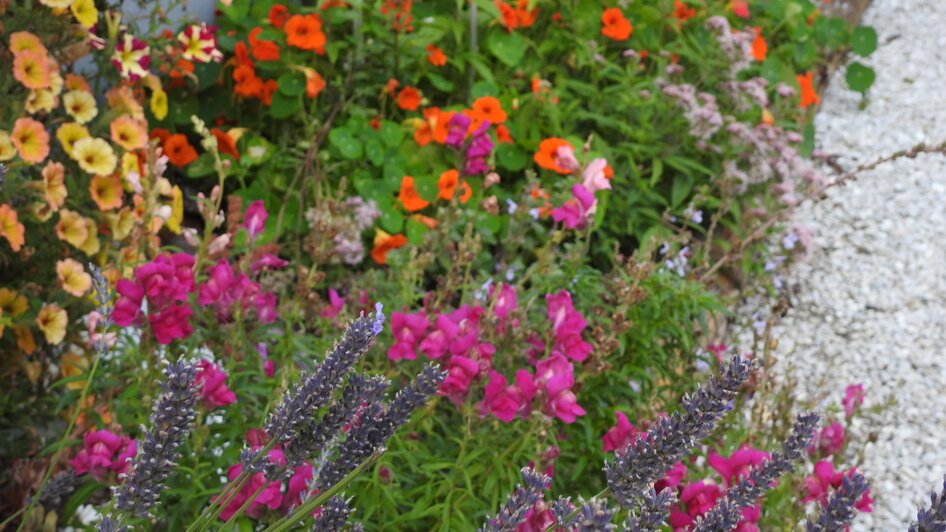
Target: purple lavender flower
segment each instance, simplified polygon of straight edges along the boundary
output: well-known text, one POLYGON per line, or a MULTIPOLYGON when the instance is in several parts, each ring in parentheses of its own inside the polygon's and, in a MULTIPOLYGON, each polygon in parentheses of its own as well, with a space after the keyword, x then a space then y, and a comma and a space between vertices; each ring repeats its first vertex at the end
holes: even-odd
POLYGON ((480 532, 488 532, 513 531, 524 522, 528 513, 537 501, 542 497, 542 493, 550 486, 551 478, 528 467, 524 467, 520 470, 525 486, 519 484, 513 493, 508 497, 506 502, 500 509, 496 516, 488 519, 484 526, 480 528, 480 532))
MULTIPOLYGON (((852 475, 843 477, 841 486, 836 489, 829 499, 827 505, 822 510, 817 522, 807 521, 806 526, 806 532, 831 532, 839 530, 845 530, 857 514, 855 505, 870 488, 870 484, 862 474, 854 472, 852 475)), ((938 527, 925 528, 919 529, 925 531, 946 531, 946 522, 941 520, 938 527)))
POLYGON ((946 532, 946 480, 944 478, 943 491, 938 494, 934 491, 930 496, 931 504, 929 508, 920 509, 917 515, 917 520, 909 526, 909 532, 946 532))
POLYGON ((347 525, 350 516, 353 510, 350 505, 351 499, 345 499, 339 496, 332 496, 321 508, 321 513, 316 517, 311 530, 314 532, 333 532, 341 530, 347 525))
POLYGON ((618 528, 611 521, 615 512, 608 508, 606 500, 595 498, 590 500, 582 503, 576 525, 578 532, 588 532, 609 531, 618 528))
POLYGON ((375 316, 374 320, 372 324, 372 333, 376 336, 383 332, 384 324, 386 318, 382 311, 383 307, 383 304, 379 302, 376 302, 375 307, 375 316))
POLYGON ((79 478, 73 469, 67 469, 59 472, 51 477, 44 487, 42 491, 36 498, 39 503, 48 508, 57 506, 65 500, 80 484, 79 478))
POLYGON ((666 488, 658 495, 652 486, 648 493, 644 495, 640 513, 636 516, 631 516, 626 524, 625 529, 633 532, 655 532, 661 530, 669 515, 670 506, 676 501, 676 496, 671 488, 666 488))

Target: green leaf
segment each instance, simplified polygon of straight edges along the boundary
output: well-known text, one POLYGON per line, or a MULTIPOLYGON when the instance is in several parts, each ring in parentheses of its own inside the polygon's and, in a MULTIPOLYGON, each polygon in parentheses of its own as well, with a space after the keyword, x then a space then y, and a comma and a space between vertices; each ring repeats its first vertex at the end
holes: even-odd
POLYGON ((197 98, 192 96, 179 98, 175 98, 172 94, 170 99, 173 103, 169 107, 169 117, 174 124, 182 125, 191 123, 191 116, 198 114, 200 107, 197 98))
POLYGON ((801 154, 805 157, 809 157, 814 149, 815 137, 815 128, 813 122, 809 122, 803 129, 803 140, 799 148, 801 154))
POLYGON ((252 166, 261 164, 269 160, 275 152, 275 147, 263 137, 255 135, 251 135, 245 140, 244 147, 240 150, 241 154, 240 163, 245 166, 252 166))
POLYGON ((684 174, 680 174, 674 177, 671 193, 671 205, 674 207, 680 206, 689 196, 693 186, 693 179, 688 175, 684 174))
POLYGON ((280 92, 288 96, 297 96, 303 94, 306 88, 306 79, 304 73, 294 71, 282 74, 277 81, 278 87, 280 92))
POLYGON ((428 201, 433 201, 437 196, 439 192, 437 184, 437 178, 427 175, 429 176, 419 176, 414 178, 415 189, 422 198, 428 201))
POLYGON ((845 76, 848 86, 853 90, 864 93, 868 90, 875 80, 875 73, 873 69, 858 62, 852 62, 847 68, 845 76))
POLYGON ((867 57, 876 50, 878 41, 877 34, 873 27, 867 26, 859 26, 853 30, 850 42, 852 49, 855 53, 863 57, 867 57))
POLYGON ((491 33, 487 39, 487 48, 502 62, 510 67, 515 67, 520 63, 524 56, 528 44, 524 37, 518 32, 510 33, 497 29, 491 33))
POLYGON ((364 147, 365 152, 370 162, 375 166, 382 166, 384 162, 384 154, 385 156, 384 148, 380 141, 374 137, 365 142, 364 147))
POLYGON ((476 99, 485 96, 497 96, 499 91, 498 87, 494 84, 490 82, 481 80, 476 82, 471 89, 471 98, 476 99))
POLYGON ((342 156, 347 159, 355 159, 361 156, 363 152, 361 144, 347 128, 337 128, 330 131, 329 136, 330 144, 337 149, 342 156))
POLYGON ((438 74, 434 73, 428 73, 427 77, 433 86, 439 90, 445 92, 452 92, 454 89, 454 84, 449 80, 438 74))
POLYGON ((380 225, 383 230, 391 234, 399 233, 403 230, 404 224, 404 216, 396 207, 390 206, 392 207, 382 208, 379 220, 380 225))
POLYGON ((204 153, 186 167, 186 173, 189 178, 199 178, 209 175, 214 172, 214 159, 212 155, 208 153, 204 153))
POLYGON ((403 139, 404 135, 403 131, 399 125, 390 121, 382 121, 380 128, 380 134, 384 144, 391 147, 395 147, 399 146, 403 139))
POLYGON ((848 34, 847 23, 842 19, 830 17, 820 17, 813 23, 813 32, 816 42, 821 45, 837 48, 845 44, 848 38, 848 34))
POLYGON ((808 40, 807 41, 796 43, 794 50, 794 62, 800 70, 805 70, 809 69, 816 59, 817 55, 817 51, 815 46, 812 41, 808 40))
POLYGON ((298 96, 293 96, 287 95, 280 91, 275 91, 272 96, 272 103, 269 109, 271 115, 277 119, 284 119, 299 111, 301 107, 301 98, 298 96))
POLYGON ((514 144, 502 143, 496 149, 496 161, 499 166, 511 171, 522 171, 529 163, 529 157, 526 152, 514 144))
POLYGON ((406 237, 409 243, 414 245, 418 245, 422 244, 424 240, 424 235, 430 230, 422 223, 413 219, 408 219, 405 225, 405 229, 406 237))

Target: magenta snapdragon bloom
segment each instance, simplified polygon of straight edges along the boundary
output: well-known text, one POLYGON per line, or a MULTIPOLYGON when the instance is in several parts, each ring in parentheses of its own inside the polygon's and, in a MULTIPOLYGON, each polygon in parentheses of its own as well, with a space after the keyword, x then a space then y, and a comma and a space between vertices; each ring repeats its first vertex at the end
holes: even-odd
POLYGON ((333 319, 338 316, 344 307, 345 302, 334 288, 329 288, 328 292, 329 300, 329 304, 320 314, 321 317, 329 319, 333 319))
POLYGON ((845 441, 845 429, 839 422, 834 422, 820 430, 813 445, 808 449, 809 454, 813 455, 818 452, 825 456, 831 455, 841 450, 845 441))
POLYGON ((701 480, 683 487, 679 495, 679 503, 671 508, 669 522, 675 532, 689 529, 695 522, 696 518, 703 515, 713 507, 717 501, 724 495, 719 486, 701 480))
POLYGON ((391 315, 391 329, 395 341, 388 350, 387 355, 391 361, 404 360, 415 360, 417 356, 416 350, 421 339, 427 331, 429 324, 422 310, 414 314, 394 311, 391 315))
POLYGON ((561 168, 573 171, 577 170, 580 166, 580 165, 575 156, 574 150, 571 145, 566 144, 558 147, 555 153, 555 164, 561 168))
POLYGON ((264 270, 270 270, 281 269, 287 266, 289 262, 274 255, 269 253, 265 253, 251 263, 250 271, 255 275, 264 270))
POLYGON ((271 359, 268 358, 268 348, 266 344, 262 342, 257 344, 257 351, 263 361, 263 367, 264 373, 267 377, 272 378, 275 374, 275 362, 271 359))
POLYGON ((526 514, 525 520, 516 530, 516 532, 542 532, 555 524, 556 520, 549 504, 540 498, 526 514))
POLYGON ((509 423, 518 415, 525 419, 531 410, 531 402, 537 391, 532 375, 527 370, 519 369, 515 376, 515 384, 508 386, 505 376, 492 369, 489 374, 489 380, 485 389, 484 399, 478 405, 481 416, 492 414, 502 421, 509 423))
POLYGON ((195 285, 193 267, 195 262, 193 256, 183 253, 176 253, 170 256, 162 255, 154 260, 135 269, 134 276, 136 283, 144 289, 144 294, 147 298, 150 306, 160 308, 167 306, 174 302, 187 302, 188 294, 194 290, 195 285))
POLYGON ((665 474, 662 478, 655 482, 654 487, 656 492, 659 493, 666 488, 671 488, 675 491, 681 483, 687 471, 686 465, 681 462, 677 462, 665 474))
POLYGON ((490 121, 484 121, 473 133, 466 149, 462 174, 466 176, 485 174, 489 169, 485 159, 490 155, 494 145, 488 133, 490 125, 490 121))
POLYGON ((462 113, 454 113, 449 120, 447 127, 447 135, 445 143, 448 146, 459 149, 463 144, 467 134, 471 121, 469 117, 462 113))
POLYGON ((604 452, 616 451, 620 452, 635 439, 640 432, 640 430, 630 423, 626 415, 621 412, 616 412, 617 423, 608 430, 602 438, 604 452))
POLYGON ((128 466, 128 460, 136 455, 136 442, 127 436, 115 434, 108 430, 99 430, 86 433, 83 439, 83 448, 70 462, 77 475, 87 474, 102 482, 110 471, 119 474, 126 473, 128 466))
POLYGON ((430 333, 420 342, 419 347, 420 352, 432 359, 438 359, 444 356, 450 349, 451 344, 460 334, 460 327, 448 314, 439 314, 434 321, 434 330, 430 333))
POLYGON ((562 206, 552 209, 552 217, 555 222, 563 222, 568 229, 580 229, 586 226, 596 206, 596 199, 593 193, 579 183, 575 183, 572 188, 572 198, 568 199, 562 206))
POLYGON ((132 281, 127 279, 121 279, 117 281, 116 290, 118 296, 113 309, 112 317, 114 322, 120 326, 125 327, 133 324, 141 314, 141 308, 145 293, 143 288, 139 285, 132 281))
MULTIPOLYGON (((258 490, 263 489, 252 501, 245 511, 246 515, 255 518, 261 517, 263 512, 266 508, 273 510, 279 509, 283 502, 282 483, 278 481, 269 482, 263 472, 254 473, 250 479, 223 510, 220 515, 220 519, 226 521, 242 507, 258 490)), ((281 465, 286 464, 283 452, 277 449, 271 449, 268 455, 270 462, 281 465)), ((228 479, 233 482, 243 471, 242 465, 237 464, 230 467, 227 474, 228 479)), ((214 496, 211 500, 216 500, 218 496, 214 496)))
POLYGON ((136 268, 133 275, 134 281, 126 279, 119 280, 116 287, 119 296, 116 302, 113 317, 115 323, 121 326, 130 326, 140 321, 142 303, 147 299, 149 311, 148 321, 158 342, 165 345, 176 339, 187 338, 193 331, 189 323, 189 318, 192 312, 190 307, 187 303, 189 294, 194 290, 193 256, 183 253, 177 253, 172 255, 163 255, 150 262, 136 268))
POLYGON ((497 319, 497 332, 500 334, 505 334, 507 329, 507 325, 514 327, 518 326, 517 320, 509 321, 510 317, 518 307, 517 296, 515 287, 507 283, 503 283, 498 287, 491 288, 490 295, 495 298, 492 306, 493 314, 497 319))
POLYGON ((258 235, 264 231, 268 215, 263 200, 256 200, 250 204, 245 213, 244 220, 242 225, 246 230, 251 241, 255 240, 258 235))
POLYGON ((861 384, 857 384, 855 385, 849 385, 845 391, 845 396, 842 401, 846 417, 851 417, 856 409, 860 407, 863 404, 865 395, 863 385, 861 384))
POLYGON ((608 165, 607 160, 602 158, 596 158, 589 163, 584 169, 582 173, 582 183, 583 187, 593 194, 599 190, 604 190, 611 189, 611 184, 604 171, 608 165))
POLYGON ((222 367, 205 360, 201 360, 199 364, 201 371, 197 374, 196 383, 199 387, 202 401, 205 407, 209 410, 219 407, 224 407, 237 401, 236 394, 228 388, 226 382, 227 374, 222 367))
MULTIPOLYGON (((806 496, 802 502, 808 502, 816 500, 823 506, 827 506, 831 490, 840 487, 845 476, 851 476, 856 472, 853 468, 845 472, 835 471, 833 463, 825 459, 815 464, 813 476, 805 479, 804 484, 806 491, 806 496)), ((873 500, 870 496, 869 488, 854 505, 860 512, 871 513, 873 500)))
POLYGON ((576 418, 585 414, 585 410, 577 404, 577 399, 571 389, 574 384, 574 369, 571 363, 561 354, 556 353, 537 363, 536 370, 535 383, 540 389, 544 389, 546 398, 545 410, 546 414, 558 418, 568 424, 575 422, 576 418))
POLYGON ((555 339, 555 343, 553 347, 553 353, 561 354, 577 362, 585 361, 593 349, 591 344, 583 340, 581 336, 582 331, 587 327, 587 322, 580 313, 574 308, 570 294, 566 289, 554 294, 547 294, 546 299, 548 310, 548 317, 552 324, 552 329, 555 339))
POLYGON ((724 486, 731 486, 741 478, 747 475, 752 467, 759 465, 765 460, 770 459, 770 453, 754 449, 744 444, 728 458, 724 457, 713 450, 707 458, 707 463, 721 475, 724 480, 724 486))
POLYGON ((476 376, 479 370, 478 362, 464 356, 452 356, 447 366, 447 375, 440 387, 438 394, 449 398, 458 407, 466 395, 473 380, 476 376))
POLYGON ((175 304, 149 315, 149 323, 157 341, 162 345, 166 345, 176 339, 185 339, 193 333, 193 329, 190 324, 189 319, 192 314, 192 310, 190 306, 182 304, 175 304))
POLYGON ((232 321, 235 308, 239 306, 245 317, 255 312, 256 319, 263 325, 271 323, 277 318, 275 294, 261 291, 260 285, 240 272, 235 272, 229 262, 225 259, 221 259, 210 270, 208 280, 200 286, 197 301, 201 305, 213 306, 217 320, 221 323, 228 323, 232 321))
POLYGON ((303 464, 294 468, 293 473, 288 482, 288 488, 283 498, 283 508, 288 511, 291 508, 300 505, 303 501, 303 495, 308 491, 308 485, 313 478, 313 466, 307 462, 303 462, 303 464))
POLYGON ((120 76, 124 79, 131 81, 135 81, 149 75, 148 69, 151 60, 150 49, 146 42, 128 33, 124 33, 117 41, 111 60, 114 66, 118 69, 120 76))

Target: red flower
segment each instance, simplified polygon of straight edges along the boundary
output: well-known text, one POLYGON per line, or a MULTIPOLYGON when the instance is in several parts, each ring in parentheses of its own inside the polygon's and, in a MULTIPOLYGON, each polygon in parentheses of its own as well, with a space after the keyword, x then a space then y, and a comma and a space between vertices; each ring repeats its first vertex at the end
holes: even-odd
POLYGON ((604 11, 601 17, 602 27, 601 34, 615 41, 623 41, 629 38, 634 29, 629 21, 625 18, 622 11, 618 8, 609 8, 604 11))

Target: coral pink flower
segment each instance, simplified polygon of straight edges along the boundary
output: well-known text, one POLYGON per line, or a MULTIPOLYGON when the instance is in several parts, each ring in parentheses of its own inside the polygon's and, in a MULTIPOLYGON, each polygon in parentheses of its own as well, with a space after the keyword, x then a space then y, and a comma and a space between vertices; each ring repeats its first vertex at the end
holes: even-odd
POLYGON ((599 190, 607 189, 611 189, 611 185, 610 180, 607 176, 606 171, 608 164, 607 160, 602 158, 596 158, 589 163, 582 172, 582 185, 592 194, 599 190))
POLYGON ((101 430, 86 433, 83 439, 83 449, 70 462, 76 473, 80 475, 87 473, 101 482, 109 472, 124 473, 128 467, 128 459, 134 457, 136 453, 136 446, 135 441, 126 436, 119 436, 108 430, 101 430))
POLYGON ((391 329, 395 341, 389 349, 387 355, 391 361, 395 361, 403 359, 414 360, 417 356, 416 350, 421 339, 427 331, 429 325, 427 319, 422 311, 414 314, 394 311, 391 316, 391 329))
POLYGON ((738 480, 748 474, 749 470, 754 466, 758 465, 765 460, 770 458, 770 454, 766 452, 757 450, 745 445, 743 445, 728 458, 726 458, 714 451, 710 453, 707 459, 708 464, 722 476, 725 482, 723 486, 730 486, 738 480))
POLYGON ((616 412, 617 423, 608 430, 602 438, 604 452, 615 451, 619 452, 632 442, 640 432, 637 428, 632 425, 625 414, 621 412, 616 412))
MULTIPOLYGON (((257 491, 262 490, 250 503, 245 512, 250 517, 259 518, 266 507, 272 510, 279 509, 283 502, 282 482, 271 482, 267 480, 265 474, 260 472, 254 474, 220 514, 220 518, 226 521, 254 495, 257 491)), ((269 461, 276 464, 285 464, 285 459, 281 451, 274 449, 269 452, 269 461)), ((242 473, 243 469, 241 465, 237 464, 229 468, 227 475, 231 482, 242 473)), ((217 500, 216 495, 211 500, 217 500)))
POLYGON ((864 390, 863 385, 859 384, 854 385, 849 385, 845 391, 845 396, 842 401, 843 406, 845 411, 846 417, 851 417, 856 409, 862 405, 864 401, 864 390))
POLYGON ((237 398, 235 393, 227 387, 226 383, 227 375, 223 368, 206 360, 201 360, 199 365, 201 369, 196 378, 196 383, 199 384, 202 401, 204 405, 208 410, 220 407, 224 407, 235 402, 237 398))
POLYGON ((246 230, 251 241, 255 240, 258 235, 264 231, 266 222, 268 215, 263 200, 256 200, 250 204, 245 213, 244 221, 242 225, 246 230))

